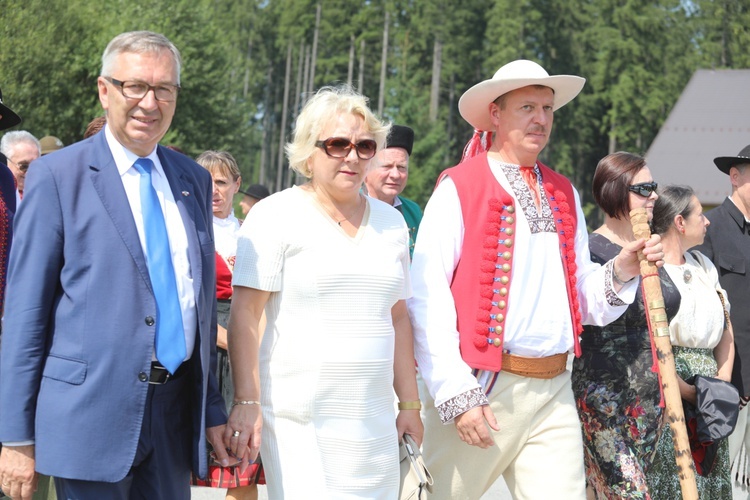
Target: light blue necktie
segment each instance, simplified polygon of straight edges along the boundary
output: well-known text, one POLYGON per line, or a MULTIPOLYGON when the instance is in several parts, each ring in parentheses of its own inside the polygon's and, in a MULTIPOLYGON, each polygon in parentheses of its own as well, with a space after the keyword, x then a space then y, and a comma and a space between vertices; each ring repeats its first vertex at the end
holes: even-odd
POLYGON ((173 375, 186 356, 186 349, 180 304, 178 295, 167 230, 164 217, 157 194, 153 187, 151 173, 154 163, 148 158, 139 158, 133 165, 140 174, 140 197, 147 252, 147 265, 157 305, 156 322, 156 336, 155 347, 157 360, 173 375))

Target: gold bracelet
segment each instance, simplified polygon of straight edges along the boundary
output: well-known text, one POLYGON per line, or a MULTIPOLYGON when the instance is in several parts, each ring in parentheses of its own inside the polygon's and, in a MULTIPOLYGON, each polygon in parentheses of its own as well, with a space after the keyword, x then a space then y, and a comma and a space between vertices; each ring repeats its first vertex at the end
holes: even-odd
POLYGON ((235 401, 232 403, 232 407, 234 407, 238 405, 261 405, 260 401, 252 400, 238 400, 240 401, 235 401))
POLYGON ((401 410, 421 410, 422 407, 420 399, 415 401, 399 402, 398 405, 398 409, 401 410))

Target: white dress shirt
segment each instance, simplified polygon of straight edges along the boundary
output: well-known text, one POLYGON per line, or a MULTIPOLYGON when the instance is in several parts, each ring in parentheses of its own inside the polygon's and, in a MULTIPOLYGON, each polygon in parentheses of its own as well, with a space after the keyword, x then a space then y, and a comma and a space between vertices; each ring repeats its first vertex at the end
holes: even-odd
MULTIPOLYGON (((197 329, 197 315, 191 268, 188 256, 188 242, 186 230, 167 179, 155 148, 147 157, 153 162, 152 183, 160 202, 166 225, 179 298, 186 343, 186 360, 190 358, 193 351, 197 329)), ((132 166, 139 157, 127 149, 117 141, 107 125, 105 129, 106 139, 121 177, 134 219, 144 256, 147 254, 140 199, 140 173, 132 166)))
POLYGON ((238 233, 240 226, 239 221, 234 214, 230 213, 228 217, 224 218, 213 216, 213 223, 216 252, 226 260, 232 257, 236 256, 237 249, 238 233))

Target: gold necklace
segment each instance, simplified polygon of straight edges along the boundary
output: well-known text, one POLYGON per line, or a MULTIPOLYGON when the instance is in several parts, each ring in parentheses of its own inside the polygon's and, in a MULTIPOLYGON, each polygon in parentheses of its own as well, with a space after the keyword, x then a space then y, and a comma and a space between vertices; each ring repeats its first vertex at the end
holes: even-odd
MULTIPOLYGON (((337 219, 334 215, 320 200, 317 191, 315 191, 316 199, 317 203, 323 208, 330 218, 334 220, 339 227, 341 227, 342 222, 347 221, 357 216, 361 210, 366 204, 364 197, 361 193, 358 194, 359 200, 358 206, 356 207, 354 212, 350 215, 341 219, 337 219)), ((343 215, 343 213, 340 214, 343 215)))

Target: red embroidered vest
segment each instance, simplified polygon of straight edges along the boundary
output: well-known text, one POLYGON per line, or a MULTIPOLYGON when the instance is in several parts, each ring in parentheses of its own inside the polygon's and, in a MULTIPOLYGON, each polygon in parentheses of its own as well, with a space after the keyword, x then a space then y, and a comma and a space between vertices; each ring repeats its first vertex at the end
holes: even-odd
MULTIPOLYGON (((457 321, 462 359, 473 368, 500 372, 502 363, 503 332, 509 306, 508 299, 513 276, 512 272, 516 217, 513 197, 505 191, 492 174, 485 153, 444 171, 439 177, 439 182, 446 176, 450 176, 456 187, 461 205, 465 232, 460 260, 454 272, 451 287, 457 312, 457 321)), ((575 251, 574 243, 577 221, 575 207, 567 202, 574 199, 572 184, 563 176, 537 162, 543 179, 544 193, 552 209, 559 238, 563 269, 567 277, 566 288, 570 307, 576 357, 580 355, 579 335, 582 330, 580 306, 577 297, 575 251)))

